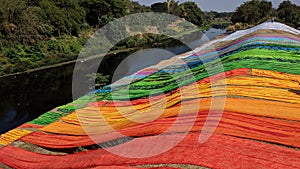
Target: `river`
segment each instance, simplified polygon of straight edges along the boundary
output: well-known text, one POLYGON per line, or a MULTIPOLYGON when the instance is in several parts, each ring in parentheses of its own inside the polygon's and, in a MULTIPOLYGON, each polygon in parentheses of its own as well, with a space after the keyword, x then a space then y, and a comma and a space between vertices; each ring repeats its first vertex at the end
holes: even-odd
MULTIPOLYGON (((37 117, 42 114, 58 106, 66 104, 72 101, 72 75, 75 64, 65 65, 65 66, 38 71, 26 74, 16 75, 0 79, 0 133, 3 133, 37 117)), ((138 51, 132 54, 128 58, 128 54, 124 53, 117 54, 109 63, 114 63, 101 67, 103 69, 99 71, 105 74, 111 74, 111 68, 117 68, 111 80, 113 82, 123 77, 131 74, 139 70, 156 64, 163 60, 169 59, 176 54, 183 53, 190 49, 185 46, 179 46, 179 47, 160 49, 147 49, 138 51), (132 63, 138 63, 136 64, 130 64, 132 63)), ((206 42, 206 38, 212 39, 226 32, 225 30, 212 28, 205 32, 206 37, 205 38, 201 38, 189 44, 192 49, 197 47, 206 42)), ((82 91, 83 94, 87 91, 82 91)))

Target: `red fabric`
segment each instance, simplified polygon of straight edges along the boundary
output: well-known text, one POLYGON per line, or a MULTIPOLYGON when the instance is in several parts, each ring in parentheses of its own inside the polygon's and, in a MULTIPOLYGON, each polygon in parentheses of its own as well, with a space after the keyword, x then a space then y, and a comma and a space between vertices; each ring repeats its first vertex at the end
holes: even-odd
MULTIPOLYGON (((205 144, 199 144, 199 133, 190 133, 176 146, 170 150, 162 154, 152 157, 140 159, 141 158, 127 158, 112 154, 105 150, 101 149, 83 152, 70 155, 44 155, 31 152, 12 146, 3 147, 0 151, 0 162, 15 168, 25 168, 29 169, 34 168, 50 168, 54 169, 75 168, 89 168, 99 166, 109 166, 113 165, 120 166, 152 164, 189 164, 214 168, 226 169, 229 168, 248 168, 250 169, 257 168, 279 169, 278 168, 292 169, 300 167, 300 151, 264 143, 222 135, 213 135, 205 144)), ((157 140, 152 137, 143 137, 109 149, 111 151, 115 150, 120 153, 124 153, 127 151, 138 153, 142 150, 149 153, 162 148, 155 145, 157 140), (148 146, 144 145, 149 142, 148 146)), ((170 141, 177 137, 181 137, 183 134, 178 134, 174 135, 170 135, 160 136, 160 139, 170 141)))
POLYGON ((121 166, 100 166, 92 168, 93 169, 142 169, 140 168, 131 167, 121 166))
MULTIPOLYGON (((133 167, 119 166, 99 166, 91 169, 145 169, 147 168, 133 167)), ((177 169, 179 168, 167 167, 157 167, 153 168, 150 169, 177 169)))
POLYGON ((142 75, 147 76, 152 74, 158 71, 158 69, 151 68, 148 68, 144 69, 134 74, 135 75, 142 75))
MULTIPOLYGON (((241 137, 272 142, 300 148, 300 138, 298 133, 300 133, 300 122, 260 117, 229 112, 224 112, 221 120, 215 132, 220 134, 224 134, 241 137)), ((200 112, 196 120, 192 129, 189 128, 190 124, 193 124, 192 117, 188 116, 168 118, 158 120, 144 124, 141 124, 136 126, 123 129, 118 131, 119 132, 126 136, 138 136, 155 135, 160 134, 169 129, 169 132, 177 132, 200 131, 202 130, 203 124, 207 117, 208 111, 204 112, 200 112), (171 131, 170 128, 174 123, 176 119, 180 121, 180 125, 174 126, 171 131)), ((96 143, 87 136, 73 136, 53 134, 39 132, 35 132, 22 138, 21 141, 29 142, 43 147, 54 148, 72 148, 74 147, 92 145, 96 143)), ((123 137, 115 134, 103 134, 98 137, 97 141, 100 143, 117 139, 123 137)), ((212 123, 217 115, 212 115, 208 121, 212 123)))
POLYGON ((41 128, 43 127, 38 125, 25 123, 25 124, 22 125, 18 128, 41 128))

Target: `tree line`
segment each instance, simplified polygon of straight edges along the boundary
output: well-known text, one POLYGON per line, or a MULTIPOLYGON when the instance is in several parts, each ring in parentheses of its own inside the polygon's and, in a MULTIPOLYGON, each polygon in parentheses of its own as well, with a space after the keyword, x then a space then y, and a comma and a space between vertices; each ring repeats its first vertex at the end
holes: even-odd
MULTIPOLYGON (((268 19, 275 17, 280 21, 295 27, 300 27, 300 7, 288 1, 282 2, 277 10, 272 8, 272 3, 266 0, 252 0, 244 3, 233 12, 218 12, 212 11, 208 12, 204 12, 199 8, 195 2, 189 1, 181 3, 174 0, 167 0, 147 6, 141 5, 137 2, 129 0, 0 0, 0 74, 11 73, 57 63, 77 58, 76 57, 89 37, 98 29, 114 19, 122 17, 126 15, 142 12, 162 12, 172 14, 186 19, 199 27, 205 27, 213 26, 223 28, 233 23, 238 23, 255 25, 268 19)), ((123 43, 124 47, 136 45, 132 42, 141 41, 137 43, 141 48, 147 43, 156 39, 156 37, 150 37, 150 40, 145 39, 149 36, 138 36, 123 43)))
POLYGON ((195 24, 201 26, 204 19, 203 13, 194 2, 187 2, 180 4, 172 0, 162 3, 158 3, 154 4, 150 7, 142 6, 137 2, 133 2, 129 0, 0 0, 1 4, 0 11, 0 29, 2 44, 4 46, 9 42, 13 43, 30 44, 34 43, 39 40, 66 35, 78 36, 82 30, 93 28, 98 28, 117 18, 133 13, 150 11, 159 12, 167 12, 182 17, 195 24))
POLYGON ((167 0, 166 2, 153 4, 152 6, 145 6, 130 0, 0 0, 0 68, 0 74, 11 73, 52 64, 58 63, 72 59, 75 59, 78 54, 89 37, 98 29, 114 19, 130 14, 142 12, 163 12, 173 14, 184 18, 200 27, 204 22, 204 14, 195 2, 187 2, 180 4, 172 0, 167 0))
POLYGON ((265 0, 252 0, 250 1, 245 2, 240 6, 239 6, 233 14, 231 19, 233 23, 239 23, 250 24, 254 25, 268 20, 274 17, 277 21, 285 23, 293 27, 298 28, 300 27, 300 7, 288 0, 283 1, 276 10, 275 8, 274 10, 272 2, 265 0))

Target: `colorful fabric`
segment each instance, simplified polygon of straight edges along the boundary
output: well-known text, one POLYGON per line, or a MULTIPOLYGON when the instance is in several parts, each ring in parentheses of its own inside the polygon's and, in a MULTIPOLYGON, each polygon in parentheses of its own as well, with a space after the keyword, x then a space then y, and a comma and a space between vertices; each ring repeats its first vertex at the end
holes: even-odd
POLYGON ((263 24, 251 29, 238 32, 220 39, 215 40, 184 54, 176 56, 169 60, 142 70, 100 90, 93 91, 77 100, 46 113, 34 120, 4 134, 0 138, 0 158, 0 162, 10 167, 17 168, 55 168, 59 169, 70 168, 146 168, 164 167, 170 164, 183 168, 187 165, 200 166, 211 168, 299 168, 300 162, 300 125, 300 39, 298 31, 281 24, 275 23, 274 25, 263 24), (187 134, 182 142, 163 154, 147 158, 131 158, 115 155, 101 148, 96 148, 95 144, 105 144, 119 142, 118 140, 127 139, 126 143, 112 146, 106 150, 116 150, 134 152, 161 150, 161 146, 154 146, 158 143, 154 141, 152 146, 147 147, 140 143, 150 143, 155 138, 170 140, 183 136, 183 133, 187 134), (49 151, 57 152, 66 151, 65 155, 46 154, 37 150, 26 149, 13 141, 41 148, 45 148, 49 151), (199 139, 200 133, 212 133, 207 142, 200 144, 199 139), (73 152, 74 148, 80 150, 84 148, 83 152, 73 152), (271 29, 261 29, 269 25, 271 29), (217 65, 221 65, 221 69, 216 69, 217 65))
MULTIPOLYGON (((253 139, 266 141, 300 148, 300 138, 298 133, 300 130, 300 122, 282 120, 270 118, 266 118, 229 112, 223 112, 221 120, 215 133, 253 139)), ((205 119, 207 119, 208 112, 199 112, 197 118, 194 120, 192 116, 172 117, 161 119, 148 123, 125 128, 117 131, 125 136, 132 137, 141 137, 161 134, 167 131, 167 133, 180 132, 185 132, 189 130, 194 132, 198 132, 202 131, 205 119), (172 126, 176 120, 181 122, 180 126, 172 126), (189 129, 191 123, 193 127, 189 129), (171 126, 173 130, 170 130, 171 126)), ((89 136, 85 135, 79 136, 75 135, 71 136, 69 132, 68 135, 60 135, 42 132, 35 132, 22 138, 21 141, 29 142, 43 147, 54 148, 72 148, 82 146, 86 146, 95 144, 95 138, 94 142, 89 136)), ((122 138, 123 137, 109 133, 104 135, 99 134, 99 137, 96 143, 102 143, 122 138)), ((218 116, 216 115, 211 115, 211 124, 218 116)), ((68 126, 60 126, 64 128, 68 126)))

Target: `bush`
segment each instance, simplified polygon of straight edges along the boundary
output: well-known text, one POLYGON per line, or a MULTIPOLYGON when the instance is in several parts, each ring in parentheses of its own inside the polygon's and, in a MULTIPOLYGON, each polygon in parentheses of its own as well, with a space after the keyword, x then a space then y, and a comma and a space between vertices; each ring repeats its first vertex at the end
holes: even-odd
POLYGON ((272 2, 271 2, 264 0, 253 0, 245 2, 241 5, 241 6, 237 8, 235 12, 233 13, 232 20, 233 23, 238 23, 238 22, 255 24, 256 23, 261 19, 270 16, 272 12, 272 2))
POLYGON ((6 49, 5 49, 3 53, 4 53, 4 56, 10 59, 13 59, 19 56, 18 55, 17 49, 13 48, 8 48, 6 49))

